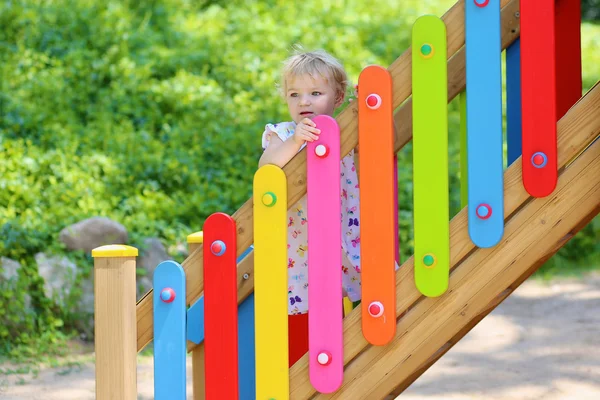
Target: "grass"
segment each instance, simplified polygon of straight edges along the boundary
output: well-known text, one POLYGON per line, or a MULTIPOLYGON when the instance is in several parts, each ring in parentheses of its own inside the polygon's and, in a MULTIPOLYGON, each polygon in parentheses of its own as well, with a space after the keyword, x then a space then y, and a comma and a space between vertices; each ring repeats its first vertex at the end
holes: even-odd
POLYGON ((588 258, 590 259, 577 262, 573 262, 559 255, 555 255, 534 273, 533 278, 545 281, 549 281, 562 278, 577 278, 584 279, 585 275, 593 272, 600 271, 600 255, 597 254, 588 258))
POLYGON ((8 357, 4 357, 0 358, 0 376, 6 376, 17 375, 28 376, 33 379, 37 377, 42 368, 59 368, 58 375, 67 375, 75 369, 81 369, 83 363, 92 360, 93 356, 93 343, 85 343, 66 336, 60 336, 58 339, 54 333, 53 340, 48 340, 43 336, 39 339, 27 345, 22 345, 17 347, 10 352, 8 357))

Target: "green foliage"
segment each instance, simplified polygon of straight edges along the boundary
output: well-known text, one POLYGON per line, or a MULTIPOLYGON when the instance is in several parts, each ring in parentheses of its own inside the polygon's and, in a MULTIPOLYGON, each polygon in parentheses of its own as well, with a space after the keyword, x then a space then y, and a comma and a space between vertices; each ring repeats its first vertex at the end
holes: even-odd
POLYGON ((596 21, 596 22, 600 21, 600 0, 581 0, 582 18, 584 20, 592 21, 596 21))
MULTIPOLYGON (((34 258, 35 253, 65 254, 79 265, 78 283, 89 277, 93 260, 87 254, 66 251, 57 238, 61 228, 91 216, 108 216, 127 227, 131 245, 140 247, 144 237, 157 236, 167 243, 183 242, 188 234, 201 229, 206 216, 218 211, 232 213, 250 197, 253 177, 261 151, 259 138, 267 122, 289 120, 284 104, 277 92, 278 68, 293 44, 300 42, 307 48, 321 47, 333 53, 344 63, 354 83, 363 67, 369 64, 389 65, 409 46, 411 24, 420 14, 431 13, 441 16, 454 1, 438 1, 435 6, 414 0, 400 2, 309 0, 297 3, 279 0, 218 1, 154 0, 148 2, 79 0, 25 0, 0 2, 0 255, 21 262, 18 280, 0 283, 0 354, 38 346, 41 338, 51 343, 78 330, 79 316, 71 312, 78 300, 77 289, 64 306, 46 298, 34 258)), ((399 155, 400 238, 403 261, 412 253, 412 156, 410 144, 399 155)), ((455 103, 450 106, 451 216, 459 210, 458 108, 455 103)), ((584 76, 587 88, 598 79, 598 27, 584 26, 584 68, 594 65, 584 76)), ((576 260, 584 243, 574 239, 564 256, 576 260)), ((584 235, 586 241, 599 231, 595 228, 584 235)))

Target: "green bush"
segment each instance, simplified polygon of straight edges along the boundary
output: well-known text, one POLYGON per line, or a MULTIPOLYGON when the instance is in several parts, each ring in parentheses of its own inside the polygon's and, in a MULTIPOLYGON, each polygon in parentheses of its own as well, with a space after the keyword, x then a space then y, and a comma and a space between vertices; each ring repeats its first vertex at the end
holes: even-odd
MULTIPOLYGON (((66 251, 57 238, 61 228, 91 216, 107 216, 124 224, 129 232, 130 244, 139 247, 144 237, 155 236, 170 244, 184 241, 187 234, 200 230, 206 217, 216 211, 232 213, 251 196, 252 180, 261 152, 260 136, 266 122, 288 120, 285 107, 275 88, 280 64, 293 43, 325 48, 343 61, 354 83, 363 67, 369 64, 389 65, 408 47, 413 19, 427 12, 441 15, 454 1, 444 0, 433 6, 414 0, 400 2, 351 0, 346 2, 309 0, 295 4, 285 1, 223 1, 153 0, 148 2, 79 0, 58 0, 51 2, 27 0, 0 3, 0 217, 0 255, 19 261, 23 267, 16 282, 0 283, 0 352, 9 353, 16 345, 31 344, 50 333, 77 332, 77 316, 72 313, 77 291, 63 308, 46 298, 33 256, 38 252, 65 254, 78 263, 81 281, 89 276, 93 262, 88 254, 66 251)), ((410 143, 399 155, 400 236, 403 261, 412 253, 412 156, 410 143)), ((458 115, 455 103, 450 107, 451 216, 460 209, 458 182, 458 115)), ((575 262, 599 230, 597 226, 574 239, 563 253, 575 262)), ((598 27, 585 26, 587 57, 598 57, 598 27)), ((598 70, 585 74, 587 87, 597 80, 598 70)))

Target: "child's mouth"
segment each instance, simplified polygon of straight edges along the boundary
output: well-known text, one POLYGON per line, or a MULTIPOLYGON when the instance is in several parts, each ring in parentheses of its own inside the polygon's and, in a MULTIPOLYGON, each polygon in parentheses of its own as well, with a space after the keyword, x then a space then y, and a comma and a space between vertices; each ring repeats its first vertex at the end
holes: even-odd
POLYGON ((302 112, 299 114, 303 116, 313 114, 313 112, 307 111, 303 111, 305 112, 302 112))

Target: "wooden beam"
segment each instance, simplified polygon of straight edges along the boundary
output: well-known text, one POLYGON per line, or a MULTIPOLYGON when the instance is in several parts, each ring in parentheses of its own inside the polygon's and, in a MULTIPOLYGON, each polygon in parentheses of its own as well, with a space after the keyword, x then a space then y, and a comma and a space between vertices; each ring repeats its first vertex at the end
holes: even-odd
MULTIPOLYGON (((414 378, 413 373, 423 365, 430 357, 441 349, 467 325, 487 312, 490 306, 494 307, 510 293, 523 276, 531 273, 531 267, 537 265, 564 244, 564 237, 580 226, 580 221, 588 220, 600 210, 600 142, 596 142, 561 174, 558 187, 550 196, 539 199, 531 199, 507 222, 504 240, 496 247, 489 249, 478 249, 474 252, 452 272, 449 291, 439 298, 422 298, 397 324, 398 335, 391 344, 382 348, 371 346, 352 362, 347 368, 343 387, 331 398, 355 399, 382 398, 400 382, 414 378)), ((316 399, 325 397, 317 394, 316 399)))
MULTIPOLYGON (((153 314, 152 289, 138 301, 136 309, 137 325, 137 352, 141 351, 153 338, 153 314)), ((203 276, 201 268, 195 268, 199 265, 203 265, 202 250, 202 245, 199 248, 193 251, 182 264, 186 274, 186 284, 188 300, 190 303, 198 299, 203 292, 203 276)), ((254 284, 253 270, 254 266, 252 254, 248 254, 238 265, 237 273, 238 295, 238 304, 245 300, 253 290, 254 284)), ((187 346, 189 352, 199 345, 188 341, 187 346)))
MULTIPOLYGON (((450 102, 465 89, 466 83, 466 78, 465 74, 466 68, 465 49, 463 45, 454 55, 449 57, 448 66, 448 102, 450 102)), ((506 49, 518 38, 520 33, 518 13, 519 11, 519 0, 504 2, 501 14, 501 42, 502 49, 506 49)), ((397 111, 394 117, 397 128, 395 143, 395 150, 399 152, 412 138, 412 98, 408 98, 397 111)), ((462 11, 461 17, 463 17, 464 11, 464 5, 462 11)), ((409 77, 412 76, 409 68, 408 73, 409 77)), ((410 82, 407 88, 411 88, 410 82)), ((464 40, 464 29, 462 33, 464 40)))
MULTIPOLYGON (((558 164, 561 169, 600 134, 600 81, 581 99, 573 107, 558 123, 558 164)), ((361 333, 360 309, 356 309, 344 319, 344 342, 346 371, 345 376, 346 381, 351 380, 365 367, 364 355, 369 353, 370 361, 375 363, 377 358, 382 357, 386 348, 370 347, 361 333), (352 361, 360 353, 363 361, 359 369, 352 361)), ((397 301, 397 317, 406 314, 415 316, 413 311, 421 302, 433 304, 419 293, 414 284, 413 263, 412 256, 402 266, 396 275, 397 301)), ((524 189, 521 177, 521 160, 517 159, 505 173, 505 220, 509 220, 531 198, 524 189)), ((463 209, 451 222, 450 232, 451 254, 451 265, 452 271, 476 250, 468 235, 466 209, 463 209)), ((315 393, 308 379, 308 369, 307 356, 305 355, 290 370, 290 388, 293 399, 307 399, 315 393)), ((397 329, 397 338, 405 335, 406 328, 397 329)), ((426 309, 419 308, 421 315, 427 313, 426 309)), ((435 349, 429 355, 435 354, 435 349)))
POLYGON ((527 270, 511 285, 490 302, 477 317, 473 319, 466 325, 451 339, 445 344, 435 353, 418 369, 409 377, 402 381, 392 392, 397 397, 432 365, 448 351, 485 317, 503 301, 539 268, 547 261, 561 248, 565 245, 600 212, 600 203, 598 206, 592 211, 557 242, 554 249, 550 250, 546 255, 538 260, 527 270))
MULTIPOLYGON (((447 26, 448 50, 448 87, 450 101, 465 88, 464 35, 464 0, 459 0, 442 18, 447 26)), ((403 105, 395 115, 398 132, 395 142, 395 152, 399 151, 412 137, 411 103, 406 101, 411 94, 411 50, 409 47, 388 69, 393 76, 394 108, 403 105)), ((288 181, 288 203, 291 208, 306 192, 306 151, 301 151, 283 168, 288 181)), ((337 118, 341 133, 341 153, 342 157, 348 154, 358 144, 357 103, 352 103, 337 118)), ((233 215, 237 225, 237 255, 241 254, 253 243, 253 229, 252 200, 248 199, 233 215)), ((138 352, 152 340, 152 289, 137 303, 138 352)), ((203 291, 203 278, 201 272, 193 270, 189 267, 202 262, 202 249, 191 254, 182 264, 186 272, 187 303, 191 304, 198 299, 203 291)), ((518 37, 518 0, 501 0, 502 12, 502 44, 504 49, 518 37)), ((253 256, 251 252, 247 257, 238 264, 238 298, 241 302, 253 291, 253 256), (243 281, 239 280, 245 273, 252 278, 243 281)), ((194 348, 193 343, 188 349, 194 348)))

